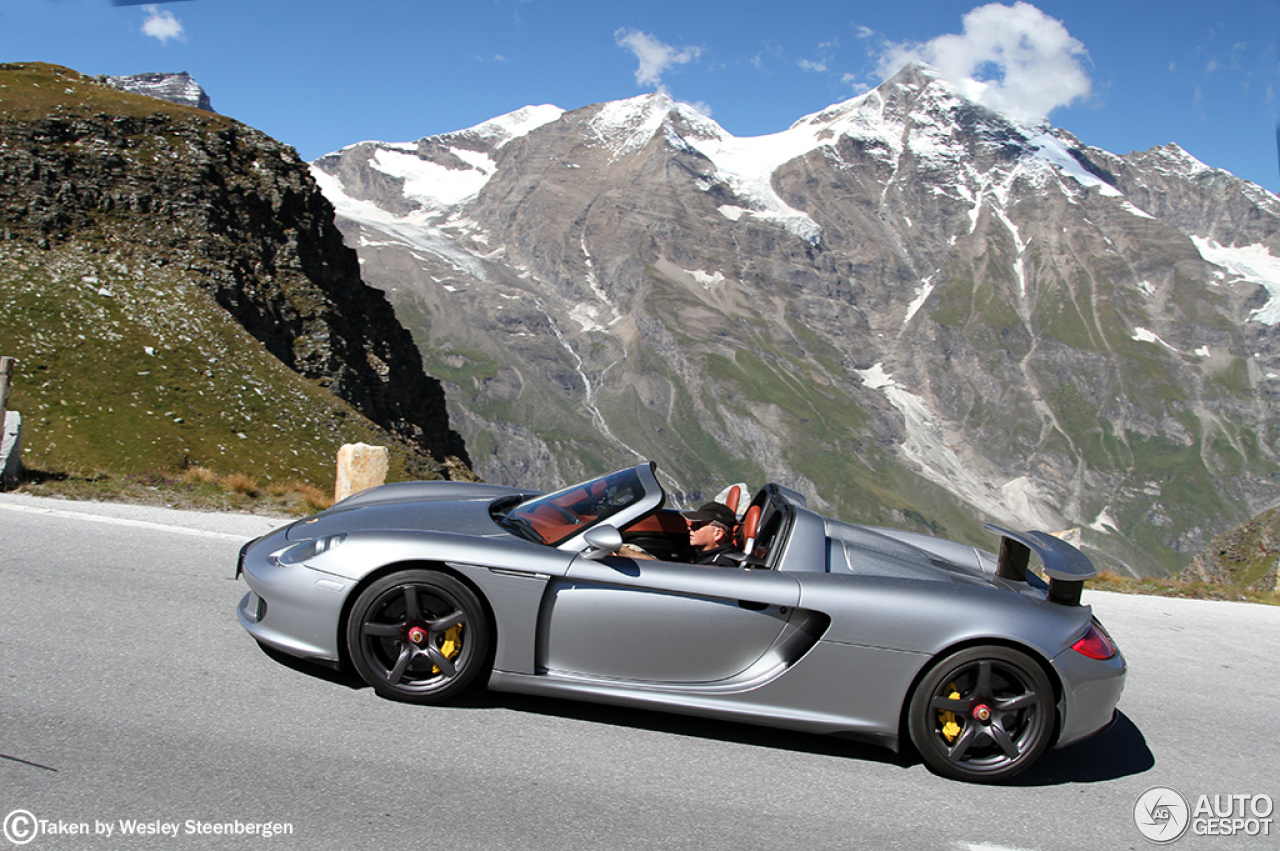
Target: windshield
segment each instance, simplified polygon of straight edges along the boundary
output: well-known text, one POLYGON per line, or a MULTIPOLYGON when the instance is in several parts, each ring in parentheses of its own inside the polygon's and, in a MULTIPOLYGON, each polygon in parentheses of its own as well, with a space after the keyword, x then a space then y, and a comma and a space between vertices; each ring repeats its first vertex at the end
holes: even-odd
POLYGON ((495 518, 505 528, 519 536, 536 542, 554 546, 592 525, 634 505, 645 496, 645 488, 635 468, 631 468, 574 485, 554 493, 529 499, 507 510, 496 513, 495 518))

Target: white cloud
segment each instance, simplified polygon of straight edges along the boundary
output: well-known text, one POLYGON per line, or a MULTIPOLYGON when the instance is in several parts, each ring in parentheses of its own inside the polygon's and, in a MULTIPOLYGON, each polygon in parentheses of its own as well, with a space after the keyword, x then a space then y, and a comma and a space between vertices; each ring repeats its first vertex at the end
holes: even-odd
POLYGON ((632 28, 623 28, 615 31, 615 40, 617 44, 630 50, 640 62, 635 74, 637 84, 660 86, 662 75, 672 66, 684 64, 694 61, 702 54, 702 47, 688 46, 677 48, 662 42, 647 33, 632 28))
POLYGON ((817 59, 800 59, 796 62, 803 71, 810 72, 823 73, 827 72, 835 51, 840 46, 837 38, 818 44, 815 52, 817 59))
POLYGON ((963 33, 944 35, 924 43, 889 45, 881 57, 880 71, 886 78, 909 62, 923 62, 935 68, 968 97, 1000 111, 1028 119, 1044 118, 1054 109, 1088 96, 1092 84, 1082 64, 1088 57, 1084 45, 1069 34, 1064 25, 1029 3, 1017 2, 1011 6, 994 3, 974 8, 963 17, 963 33))
POLYGON ((167 43, 171 39, 184 40, 184 29, 180 21, 170 12, 166 10, 161 10, 155 5, 142 5, 142 10, 146 13, 147 17, 143 24, 142 31, 147 35, 158 39, 163 43, 167 43))
POLYGON ((855 95, 859 95, 871 90, 872 86, 867 84, 860 75, 851 73, 844 73, 841 78, 841 83, 851 88, 855 95))

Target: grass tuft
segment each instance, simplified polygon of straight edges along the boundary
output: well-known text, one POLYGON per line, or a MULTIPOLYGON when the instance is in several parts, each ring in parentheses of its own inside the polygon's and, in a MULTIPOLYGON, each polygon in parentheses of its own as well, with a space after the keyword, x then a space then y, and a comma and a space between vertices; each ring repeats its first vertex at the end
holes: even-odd
POLYGON ((256 479, 247 475, 236 473, 224 476, 220 483, 225 490, 233 494, 238 494, 252 498, 259 497, 260 489, 256 479))

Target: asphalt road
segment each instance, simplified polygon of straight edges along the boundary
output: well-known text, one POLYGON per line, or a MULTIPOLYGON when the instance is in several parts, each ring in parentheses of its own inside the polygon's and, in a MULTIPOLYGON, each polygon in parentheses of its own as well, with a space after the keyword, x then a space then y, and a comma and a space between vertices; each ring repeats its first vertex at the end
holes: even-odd
MULTIPOLYGON (((246 588, 231 578, 238 546, 277 522, 254 517, 200 514, 0 495, 0 816, 14 839, 40 820, 26 849, 266 848, 271 849, 949 849, 1121 849, 1149 847, 1134 823, 1134 804, 1151 787, 1172 787, 1194 808, 1202 794, 1220 805, 1280 800, 1280 608, 1085 593, 1129 659, 1130 673, 1119 723, 1098 738, 1052 753, 1010 787, 982 787, 940 779, 917 762, 873 747, 752 727, 569 702, 480 693, 457 706, 430 708, 391 703, 351 679, 269 657, 238 627, 233 610, 246 588)), ((1280 849, 1280 829, 1267 836, 1184 835, 1173 848, 1280 849)), ((0 850, 17 846, 0 834, 0 850)))

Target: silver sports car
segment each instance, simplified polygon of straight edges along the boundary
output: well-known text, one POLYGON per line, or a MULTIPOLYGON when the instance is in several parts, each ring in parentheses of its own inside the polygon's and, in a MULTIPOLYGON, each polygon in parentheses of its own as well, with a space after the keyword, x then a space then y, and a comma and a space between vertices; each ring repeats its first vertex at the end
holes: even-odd
POLYGON ((478 680, 494 690, 578 698, 871 740, 897 750, 909 742, 937 773, 974 782, 1005 779, 1031 765, 1048 747, 1068 745, 1108 727, 1123 687, 1126 662, 1079 596, 1094 567, 1079 551, 1047 533, 999 530, 999 555, 918 534, 839 522, 810 511, 802 495, 773 483, 763 487, 739 512, 737 568, 690 564, 688 523, 680 512, 668 508, 653 464, 645 463, 547 494, 476 483, 420 482, 380 486, 245 545, 237 569, 250 588, 238 607, 238 620, 259 643, 295 656, 353 669, 384 697, 423 703, 443 702, 478 680), (1048 582, 1028 569, 1034 553, 1048 582))

